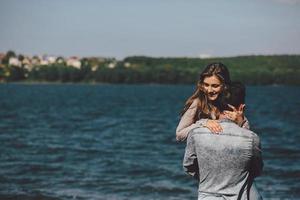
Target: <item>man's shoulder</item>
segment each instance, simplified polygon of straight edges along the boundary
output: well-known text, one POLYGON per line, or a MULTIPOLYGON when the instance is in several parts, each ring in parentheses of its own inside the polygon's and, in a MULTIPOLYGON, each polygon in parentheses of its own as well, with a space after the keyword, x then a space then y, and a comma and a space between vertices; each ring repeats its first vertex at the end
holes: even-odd
POLYGON ((192 128, 194 129, 190 130, 189 135, 202 134, 204 134, 211 133, 209 129, 206 127, 195 127, 197 128, 192 128))
MULTIPOLYGON (((250 138, 254 140, 259 140, 259 136, 251 130, 243 128, 239 126, 233 122, 225 121, 219 123, 222 126, 223 130, 221 134, 219 135, 225 135, 235 137, 233 136, 238 136, 243 137, 250 138)), ((189 133, 188 137, 191 137, 205 135, 209 134, 210 135, 214 135, 216 134, 212 134, 210 130, 206 127, 196 127, 189 131, 189 133)))
POLYGON ((225 134, 229 134, 235 136, 233 135, 246 137, 253 138, 258 138, 258 135, 252 131, 248 129, 240 127, 240 126, 232 122, 224 122, 220 123, 222 127, 225 134))
POLYGON ((197 127, 192 129, 189 131, 188 138, 186 139, 190 140, 194 140, 196 138, 194 137, 199 137, 200 135, 200 137, 205 134, 211 134, 211 132, 208 128, 204 127, 197 127))

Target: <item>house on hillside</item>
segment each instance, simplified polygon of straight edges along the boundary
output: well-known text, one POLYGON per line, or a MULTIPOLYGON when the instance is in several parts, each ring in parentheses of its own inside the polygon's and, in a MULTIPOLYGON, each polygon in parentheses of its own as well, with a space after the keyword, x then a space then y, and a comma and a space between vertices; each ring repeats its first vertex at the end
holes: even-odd
POLYGON ((124 67, 128 68, 131 67, 131 63, 127 62, 125 62, 124 65, 124 67))
POLYGON ((98 67, 98 65, 94 65, 91 67, 91 71, 94 71, 92 72, 97 71, 98 67))
POLYGON ((116 67, 117 63, 118 62, 112 62, 108 64, 108 68, 112 68, 111 69, 116 67))
POLYGON ((67 62, 67 66, 70 66, 75 68, 80 69, 81 65, 81 63, 80 59, 74 56, 69 58, 68 57, 66 64, 67 62))
POLYGON ((33 67, 33 65, 30 58, 26 56, 25 56, 21 63, 22 63, 22 66, 29 71, 31 71, 33 67))
POLYGON ((58 57, 52 56, 47 56, 46 59, 49 63, 50 64, 54 64, 56 62, 57 58, 58 57))
POLYGON ((40 58, 37 56, 33 56, 31 60, 32 65, 37 66, 35 65, 40 65, 40 58))
POLYGON ((21 65, 21 61, 19 61, 19 59, 15 57, 10 57, 9 60, 8 64, 14 66, 21 67, 22 63, 21 65))
POLYGON ((56 59, 56 63, 61 64, 65 63, 65 61, 63 57, 57 57, 56 59))
POLYGON ((41 56, 39 56, 40 61, 40 65, 49 65, 50 64, 48 60, 47 61, 47 56, 45 55, 41 56))

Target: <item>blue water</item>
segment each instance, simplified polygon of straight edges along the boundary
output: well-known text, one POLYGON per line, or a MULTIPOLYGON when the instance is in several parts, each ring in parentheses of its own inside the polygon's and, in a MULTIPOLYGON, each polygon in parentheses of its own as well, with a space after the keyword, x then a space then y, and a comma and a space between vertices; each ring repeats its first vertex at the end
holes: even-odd
MULTIPOLYGON (((59 85, 38 84, 34 85, 18 84, 0 84, 0 199, 111 199, 115 200, 130 199, 197 199, 197 183, 183 172, 181 165, 185 144, 175 142, 175 131, 179 118, 179 113, 186 99, 193 91, 193 86, 147 85, 59 85)), ((265 199, 300 199, 300 144, 299 120, 300 116, 300 87, 284 86, 253 86, 247 88, 247 116, 251 124, 251 129, 258 133, 262 139, 263 154, 265 165, 263 176, 257 180, 257 185, 265 199)))

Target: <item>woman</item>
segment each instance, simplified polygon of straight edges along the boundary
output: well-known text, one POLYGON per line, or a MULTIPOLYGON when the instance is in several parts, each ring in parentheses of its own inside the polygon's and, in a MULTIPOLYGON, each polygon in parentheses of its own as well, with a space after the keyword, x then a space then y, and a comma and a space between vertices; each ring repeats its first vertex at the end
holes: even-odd
POLYGON ((243 111, 244 105, 238 111, 233 107, 229 105, 234 111, 224 111, 225 105, 222 104, 222 99, 228 97, 229 93, 228 90, 231 82, 229 72, 227 68, 224 64, 220 63, 212 63, 206 66, 206 67, 200 75, 200 78, 197 84, 197 87, 193 95, 189 97, 185 104, 184 108, 181 114, 181 119, 177 127, 176 132, 176 140, 182 141, 186 139, 188 134, 190 130, 199 126, 205 126, 210 129, 214 133, 218 133, 222 131, 221 127, 217 121, 221 112, 223 111, 227 118, 228 118, 245 128, 249 128, 248 120, 244 118, 243 111))

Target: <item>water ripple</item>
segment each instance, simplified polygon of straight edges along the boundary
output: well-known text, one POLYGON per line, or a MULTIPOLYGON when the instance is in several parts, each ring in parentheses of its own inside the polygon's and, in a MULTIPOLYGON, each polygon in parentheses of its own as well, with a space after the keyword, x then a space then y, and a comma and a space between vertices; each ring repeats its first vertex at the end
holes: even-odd
MULTIPOLYGON (((195 199, 197 195, 197 183, 182 171, 182 160, 185 144, 175 142, 175 129, 179 119, 179 113, 186 99, 193 92, 193 86, 125 85, 38 85, 6 84, 0 86, 0 142, 0 199, 105 199, 119 200, 128 199, 195 199)), ((299 199, 300 159, 298 120, 300 116, 299 103, 299 94, 294 91, 299 88, 282 86, 276 87, 247 87, 247 105, 246 115, 250 122, 252 129, 260 135, 262 143, 265 166, 264 175, 257 179, 257 185, 265 199, 299 199)))

